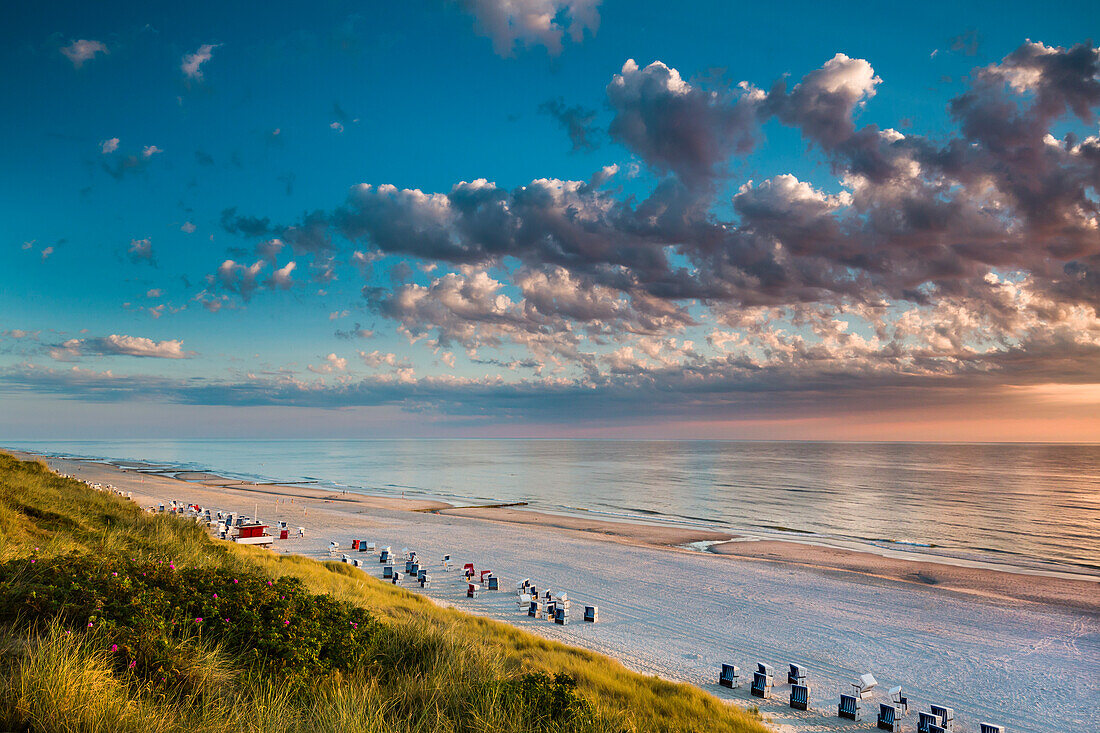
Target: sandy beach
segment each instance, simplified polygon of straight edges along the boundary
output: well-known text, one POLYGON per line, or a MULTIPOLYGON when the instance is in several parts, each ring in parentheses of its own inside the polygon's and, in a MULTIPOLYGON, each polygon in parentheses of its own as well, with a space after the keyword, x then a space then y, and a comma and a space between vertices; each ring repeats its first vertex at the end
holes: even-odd
MULTIPOLYGON (((142 506, 173 499, 305 526, 307 538, 276 543, 276 551, 326 559, 330 539, 349 549, 353 537, 416 550, 434 567, 445 552, 457 562, 492 569, 502 578, 502 592, 467 601, 457 571, 432 573, 437 581, 425 592, 433 598, 565 642, 608 654, 639 671, 692 683, 743 707, 756 704, 777 729, 789 731, 874 730, 874 715, 889 686, 903 684, 914 711, 934 702, 954 707, 958 731, 977 731, 979 720, 1006 724, 1013 731, 1040 733, 1090 729, 1100 696, 1100 583, 1093 579, 1006 571, 941 562, 921 561, 793 542, 751 541, 713 532, 544 514, 512 507, 455 509, 442 502, 345 494, 304 486, 253 485, 220 480, 194 483, 97 463, 49 459, 55 470, 130 491, 142 506), (599 605, 601 623, 558 626, 520 614, 511 588, 523 576, 570 596, 576 605, 599 605), (759 660, 778 669, 773 700, 751 698, 746 687, 732 692, 716 685, 719 664, 729 662, 749 671, 759 660), (879 679, 878 695, 864 703, 864 722, 855 724, 835 718, 837 696, 861 673, 871 671, 879 679), (786 663, 795 661, 809 667, 811 712, 801 713, 787 707, 786 663), (707 552, 684 548, 692 542, 716 542, 707 552)), ((381 576, 376 559, 364 571, 381 576)), ((905 729, 915 729, 916 713, 911 712, 905 729)))

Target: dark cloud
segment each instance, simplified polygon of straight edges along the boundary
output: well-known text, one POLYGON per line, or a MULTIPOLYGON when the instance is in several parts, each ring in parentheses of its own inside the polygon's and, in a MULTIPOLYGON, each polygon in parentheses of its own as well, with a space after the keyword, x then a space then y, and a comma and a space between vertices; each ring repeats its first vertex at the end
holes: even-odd
POLYGON ((962 33, 953 37, 948 40, 948 46, 951 51, 963 54, 967 56, 975 56, 977 53, 982 41, 981 36, 976 29, 968 29, 962 33))
POLYGON ((544 102, 539 107, 539 111, 550 116, 556 120, 561 128, 565 130, 571 142, 573 151, 591 151, 597 148, 596 136, 597 132, 594 122, 596 117, 595 111, 587 109, 579 105, 567 106, 561 97, 544 102))
POLYGON ((676 70, 658 61, 640 69, 633 60, 628 60, 606 88, 608 101, 615 114, 609 129, 610 135, 659 170, 674 172, 686 185, 695 186, 710 180, 731 155, 748 153, 754 144, 758 126, 758 108, 763 99, 762 93, 748 87, 733 89, 704 89, 684 81, 676 70))
POLYGON ((266 236, 273 233, 270 219, 266 217, 262 218, 242 215, 238 215, 236 206, 222 210, 220 222, 224 230, 230 233, 248 237, 255 237, 266 236))

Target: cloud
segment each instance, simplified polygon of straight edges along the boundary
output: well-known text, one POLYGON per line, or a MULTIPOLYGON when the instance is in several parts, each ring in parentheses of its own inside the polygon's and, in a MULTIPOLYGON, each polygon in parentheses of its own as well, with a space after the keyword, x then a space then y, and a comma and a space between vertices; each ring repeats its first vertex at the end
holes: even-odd
POLYGON ((501 56, 510 57, 517 45, 529 46, 542 45, 552 55, 560 54, 565 36, 576 42, 582 41, 586 31, 595 34, 601 21, 598 10, 601 0, 456 0, 461 7, 475 18, 477 32, 492 39, 494 51, 501 56))
POLYGON ((154 259, 150 237, 142 239, 131 239, 127 253, 132 262, 137 263, 143 262, 152 264, 154 259))
POLYGON ((159 148, 155 145, 150 145, 144 147, 142 151, 142 157, 147 159, 151 157, 156 154, 163 152, 163 150, 159 148))
POLYGON ((344 126, 341 122, 335 121, 329 125, 330 128, 338 133, 342 133, 344 130, 344 126))
POLYGON ((238 263, 231 259, 226 259, 218 267, 213 280, 226 289, 239 294, 243 300, 248 301, 259 285, 258 278, 265 266, 265 261, 259 260, 251 265, 238 263))
POLYGON ((117 151, 120 142, 119 138, 115 137, 100 142, 101 153, 106 155, 117 151))
POLYGON ((539 111, 553 117, 566 132, 572 144, 572 151, 588 151, 595 150, 597 146, 595 138, 597 133, 594 123, 596 116, 595 110, 586 109, 579 105, 566 106, 563 99, 559 97, 545 102, 539 106, 539 111))
POLYGON ((334 332, 334 336, 339 339, 346 340, 350 340, 359 338, 364 339, 372 338, 375 335, 373 330, 363 328, 360 323, 356 323, 352 329, 344 330, 339 329, 334 332))
POLYGON ((195 232, 197 228, 196 225, 189 221, 188 221, 181 225, 180 230, 184 232, 189 234, 195 232))
POLYGON ((185 359, 194 356, 195 352, 183 350, 181 340, 171 340, 155 341, 148 338, 113 334, 105 337, 88 339, 70 339, 49 349, 50 357, 59 361, 70 361, 87 356, 128 356, 146 358, 175 359, 185 359))
POLYGON ((219 48, 221 44, 203 44, 193 53, 187 54, 183 57, 180 68, 186 78, 200 82, 204 79, 203 74, 202 65, 211 59, 214 48, 219 48))
POLYGON ((309 371, 319 374, 329 374, 346 371, 347 363, 347 358, 338 357, 335 353, 330 353, 325 357, 322 364, 316 366, 312 365, 307 366, 309 371))
POLYGON ((97 53, 110 54, 106 45, 99 41, 82 39, 73 42, 68 46, 63 47, 59 50, 73 63, 74 68, 78 69, 82 67, 85 62, 94 58, 97 53))
POLYGON ((281 268, 274 270, 271 280, 272 287, 279 289, 289 289, 292 284, 291 274, 294 270, 296 266, 296 262, 290 261, 281 268))
POLYGON ((797 126, 806 136, 826 149, 831 149, 852 136, 855 128, 853 118, 854 112, 876 94, 876 87, 881 81, 867 60, 850 58, 840 52, 818 69, 809 73, 788 93, 783 82, 777 82, 767 96, 767 109, 787 124, 797 126))
POLYGON ((745 154, 753 148, 758 125, 758 110, 764 98, 763 93, 747 84, 734 89, 704 89, 684 81, 677 70, 657 60, 641 69, 633 59, 628 59, 606 88, 608 101, 615 114, 609 129, 611 136, 656 168, 673 172, 690 185, 702 183, 714 176, 717 170, 733 153, 745 154))

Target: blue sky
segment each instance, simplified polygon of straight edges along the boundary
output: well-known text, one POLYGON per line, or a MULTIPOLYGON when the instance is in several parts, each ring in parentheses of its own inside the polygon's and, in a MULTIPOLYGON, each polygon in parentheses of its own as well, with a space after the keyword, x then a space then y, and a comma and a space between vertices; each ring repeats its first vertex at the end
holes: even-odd
POLYGON ((3 10, 0 207, 0 437, 78 437, 88 435, 583 435, 893 439, 1099 439, 1093 420, 1100 328, 1097 318, 1097 54, 1086 34, 1088 4, 926 4, 919 7, 691 4, 565 0, 459 0, 408 4, 271 4, 262 14, 217 4, 151 9, 144 4, 39 4, 3 10))

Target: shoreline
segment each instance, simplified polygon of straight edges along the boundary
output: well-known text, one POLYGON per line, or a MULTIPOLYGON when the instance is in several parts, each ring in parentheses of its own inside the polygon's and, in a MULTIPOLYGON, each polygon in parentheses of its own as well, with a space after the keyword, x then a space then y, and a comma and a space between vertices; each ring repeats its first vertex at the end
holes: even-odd
MULTIPOLYGON (((43 460, 63 473, 77 473, 81 467, 93 474, 93 481, 130 484, 125 489, 138 493, 133 481, 141 488, 180 493, 188 489, 219 493, 238 492, 246 507, 249 497, 271 499, 286 508, 299 502, 343 506, 349 509, 428 513, 444 517, 541 529, 585 539, 712 557, 717 561, 797 567, 818 573, 843 577, 855 582, 889 581, 908 584, 934 593, 954 592, 994 601, 1048 605, 1055 608, 1100 615, 1100 578, 1020 567, 995 568, 976 561, 907 552, 839 547, 806 538, 763 538, 699 528, 664 526, 629 520, 598 519, 515 507, 456 506, 441 500, 382 496, 295 484, 259 483, 210 474, 201 481, 189 481, 158 473, 121 467, 105 461, 60 458, 4 449, 24 459, 43 460), (687 547, 695 542, 706 545, 705 549, 687 547)), ((206 497, 206 503, 215 503, 214 497, 206 497)))

